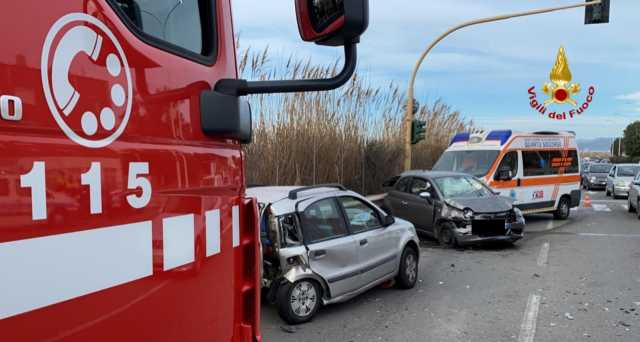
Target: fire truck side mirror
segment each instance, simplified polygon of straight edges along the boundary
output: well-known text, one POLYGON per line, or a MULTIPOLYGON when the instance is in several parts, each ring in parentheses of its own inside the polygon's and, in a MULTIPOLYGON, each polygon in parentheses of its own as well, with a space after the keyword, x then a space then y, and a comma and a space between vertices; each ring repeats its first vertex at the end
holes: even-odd
POLYGON ((310 41, 320 45, 340 46, 359 42, 359 38, 367 28, 368 24, 368 0, 295 0, 296 11, 299 31, 302 39, 305 41, 310 41))
POLYGON ((252 120, 250 104, 247 100, 236 96, 232 96, 213 91, 203 91, 200 97, 201 119, 201 124, 204 134, 216 137, 221 137, 238 140, 242 144, 246 144, 251 143, 252 135, 252 120))

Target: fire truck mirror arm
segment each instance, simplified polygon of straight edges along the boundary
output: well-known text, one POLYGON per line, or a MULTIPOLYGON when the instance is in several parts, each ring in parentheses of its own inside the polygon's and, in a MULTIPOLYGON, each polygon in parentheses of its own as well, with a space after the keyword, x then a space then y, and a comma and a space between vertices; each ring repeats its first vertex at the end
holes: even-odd
POLYGON ((335 89, 345 84, 351 77, 355 71, 357 63, 357 48, 356 43, 350 43, 344 46, 345 54, 345 63, 343 68, 340 73, 331 78, 321 79, 288 80, 270 81, 250 81, 234 79, 223 79, 218 81, 215 86, 215 90, 220 93, 235 96, 244 96, 254 94, 281 93, 294 92, 325 91, 335 89))

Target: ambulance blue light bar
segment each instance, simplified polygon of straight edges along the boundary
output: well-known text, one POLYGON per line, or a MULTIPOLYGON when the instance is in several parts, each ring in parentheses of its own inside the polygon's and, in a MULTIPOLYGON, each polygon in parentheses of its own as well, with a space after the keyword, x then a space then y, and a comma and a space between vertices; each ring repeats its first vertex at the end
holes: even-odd
POLYGON ((490 132, 487 137, 486 140, 496 140, 500 141, 501 146, 502 145, 506 143, 512 135, 512 131, 510 130, 496 130, 490 132))
POLYGON ((451 145, 458 142, 462 142, 469 141, 470 137, 470 133, 469 132, 465 132, 463 133, 459 133, 454 136, 450 143, 450 145, 451 145))

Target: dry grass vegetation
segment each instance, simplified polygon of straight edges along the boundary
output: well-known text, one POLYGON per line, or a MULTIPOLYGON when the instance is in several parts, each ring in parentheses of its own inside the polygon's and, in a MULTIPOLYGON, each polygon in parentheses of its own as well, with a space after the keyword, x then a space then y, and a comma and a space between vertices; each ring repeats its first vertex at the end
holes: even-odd
MULTIPOLYGON (((254 115, 254 142, 245 147, 247 158, 247 184, 276 185, 305 185, 325 183, 341 183, 356 191, 367 194, 379 191, 384 180, 399 173, 401 166, 401 121, 405 95, 394 83, 384 87, 374 86, 360 75, 356 74, 348 84, 338 90, 327 92, 297 93, 277 95, 256 95, 250 98, 254 115)), ((471 125, 462 119, 459 112, 453 110, 442 101, 437 101, 430 106, 421 108, 417 117, 427 122, 426 140, 414 146, 414 168, 430 168, 445 148, 454 133, 467 129, 471 125)), ((253 51, 249 48, 241 51, 239 68, 242 75, 250 79, 301 79, 330 77, 339 71, 340 63, 323 67, 313 66, 309 61, 292 57, 280 63, 273 63, 269 58, 269 50, 253 51)))

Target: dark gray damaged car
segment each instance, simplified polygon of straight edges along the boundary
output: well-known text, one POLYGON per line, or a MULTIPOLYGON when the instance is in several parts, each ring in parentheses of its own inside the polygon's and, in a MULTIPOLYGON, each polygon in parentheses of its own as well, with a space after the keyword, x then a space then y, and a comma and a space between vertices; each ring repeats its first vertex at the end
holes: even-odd
POLYGON ((496 241, 515 242, 523 237, 525 220, 520 210, 514 207, 512 199, 498 195, 475 177, 460 173, 421 171, 408 171, 396 179, 393 185, 386 184, 388 193, 384 200, 384 209, 396 216, 412 222, 418 231, 436 238, 444 246, 466 245, 483 242, 496 241))

